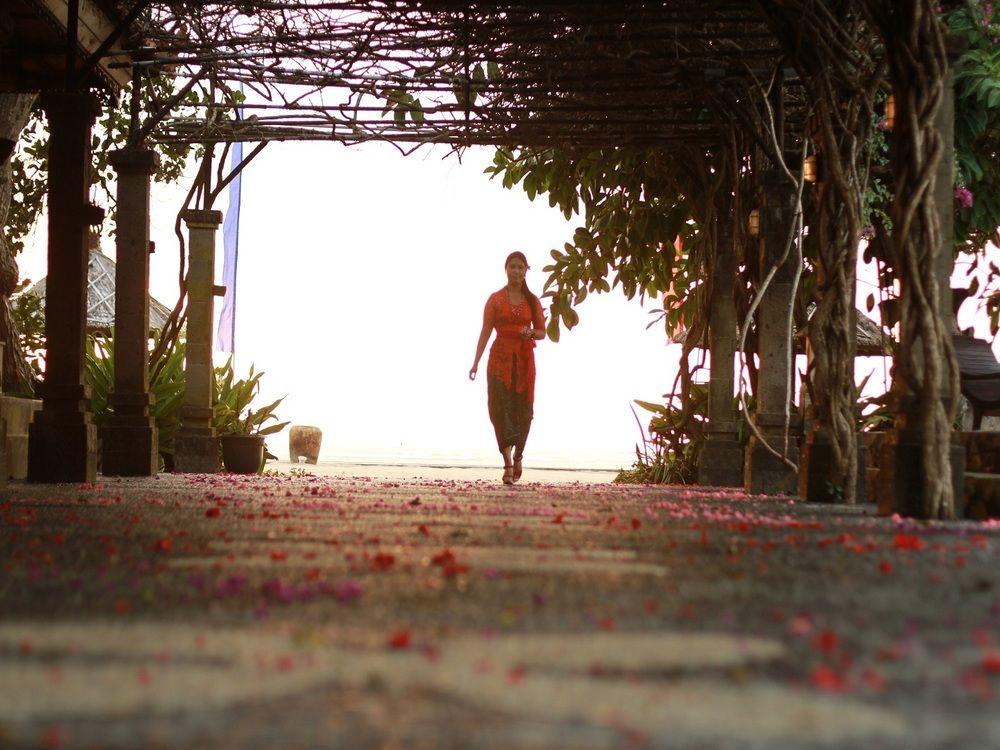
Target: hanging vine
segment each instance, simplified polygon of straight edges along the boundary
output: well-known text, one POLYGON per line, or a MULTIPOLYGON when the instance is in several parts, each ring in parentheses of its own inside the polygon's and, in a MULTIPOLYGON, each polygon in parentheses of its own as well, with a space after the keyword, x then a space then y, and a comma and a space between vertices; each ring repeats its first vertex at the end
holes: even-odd
POLYGON ((874 100, 884 76, 883 65, 873 53, 877 38, 852 3, 802 2, 761 3, 798 73, 811 109, 806 131, 816 147, 812 156, 815 185, 812 198, 811 247, 815 248, 815 308, 808 325, 809 359, 807 378, 815 426, 829 436, 834 462, 826 485, 846 503, 855 502, 857 467, 857 399, 854 370, 857 313, 855 307, 857 252, 864 224, 864 203, 870 164, 870 139, 874 124, 874 100))
POLYGON ((911 392, 916 403, 911 407, 903 407, 897 417, 905 428, 918 428, 921 436, 922 480, 921 514, 927 518, 952 518, 955 514, 950 453, 951 424, 958 400, 959 380, 950 331, 943 321, 937 267, 938 254, 946 251, 950 262, 951 237, 942 237, 935 188, 937 167, 946 150, 936 119, 942 103, 949 65, 944 25, 933 0, 901 0, 892 3, 864 0, 865 9, 882 38, 896 105, 895 142, 891 154, 895 189, 890 213, 893 226, 891 249, 901 288, 899 345, 895 357, 895 374, 911 392))

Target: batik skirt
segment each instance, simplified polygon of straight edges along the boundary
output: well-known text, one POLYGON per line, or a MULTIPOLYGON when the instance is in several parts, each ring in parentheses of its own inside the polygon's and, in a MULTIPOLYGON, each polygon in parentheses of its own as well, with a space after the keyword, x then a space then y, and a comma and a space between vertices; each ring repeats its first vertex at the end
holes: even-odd
POLYGON ((506 447, 513 446, 515 460, 521 460, 533 416, 533 406, 530 391, 517 392, 516 371, 514 367, 515 377, 509 388, 499 377, 488 377, 488 407, 490 419, 494 428, 499 450, 503 452, 506 447))

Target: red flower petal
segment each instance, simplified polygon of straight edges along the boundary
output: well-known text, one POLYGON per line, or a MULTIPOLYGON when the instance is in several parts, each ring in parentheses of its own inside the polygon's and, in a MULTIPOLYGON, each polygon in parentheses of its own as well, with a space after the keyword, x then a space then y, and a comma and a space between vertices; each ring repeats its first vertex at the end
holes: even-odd
POLYGON ((163 537, 155 542, 153 546, 153 552, 169 553, 172 549, 172 539, 169 537, 163 537))
POLYGON ((838 648, 839 642, 839 638, 836 633, 830 630, 825 630, 816 635, 812 642, 813 646, 819 651, 830 652, 838 648))
POLYGON ((810 681, 813 686, 820 690, 827 692, 844 692, 847 687, 845 679, 830 667, 826 665, 817 665, 810 673, 810 681))
POLYGON ((926 546, 924 540, 918 536, 900 533, 897 533, 894 538, 894 546, 898 549, 908 551, 917 551, 921 550, 926 546))
POLYGON ((388 645, 391 649, 398 650, 408 649, 411 644, 411 633, 408 628, 404 628, 395 631, 389 635, 388 645))
POLYGON ((993 674, 1000 674, 1000 652, 995 651, 991 651, 984 654, 981 662, 981 666, 984 671, 993 674))

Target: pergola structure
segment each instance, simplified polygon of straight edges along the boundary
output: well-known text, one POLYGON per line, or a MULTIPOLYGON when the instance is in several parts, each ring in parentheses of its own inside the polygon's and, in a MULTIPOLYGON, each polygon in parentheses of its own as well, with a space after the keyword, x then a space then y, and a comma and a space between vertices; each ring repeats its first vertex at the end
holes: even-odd
MULTIPOLYGON (((43 91, 51 129, 49 282, 74 303, 46 308, 49 352, 42 417, 31 427, 31 481, 91 481, 95 471, 95 441, 87 413, 82 374, 86 230, 96 211, 86 203, 84 171, 101 90, 115 95, 125 73, 136 91, 147 76, 173 76, 181 84, 175 95, 144 112, 134 98, 129 145, 112 156, 119 178, 115 417, 103 437, 103 471, 110 474, 146 475, 156 471, 156 433, 150 419, 147 375, 149 182, 156 160, 149 141, 202 144, 288 140, 389 141, 405 151, 428 143, 570 150, 660 147, 686 156, 704 186, 696 216, 711 243, 705 262, 711 369, 709 428, 700 481, 771 493, 800 491, 808 500, 829 500, 830 482, 852 489, 859 462, 853 412, 854 272, 866 176, 859 150, 874 123, 874 95, 891 87, 896 105, 893 220, 901 286, 902 336, 895 355, 899 398, 897 424, 882 467, 882 507, 910 515, 947 518, 961 495, 962 460, 949 434, 956 382, 946 302, 950 264, 953 108, 947 36, 930 0, 640 0, 635 2, 364 0, 58 0, 67 9, 61 60, 41 45, 15 51, 22 75, 0 79, 6 90, 43 91), (808 330, 819 397, 803 457, 787 444, 792 356, 790 313, 801 267, 802 200, 807 156, 820 161, 817 189, 821 297, 808 330), (736 439, 732 368, 739 324, 732 295, 738 264, 751 255, 765 272, 755 304, 759 370, 753 440, 745 451, 736 439), (79 43, 79 13, 97 8, 106 14, 111 31, 89 54, 79 43), (211 98, 194 102, 185 99, 197 80, 211 81, 211 98), (745 231, 751 208, 759 218, 758 232, 745 231), (173 115, 181 101, 198 116, 173 115)), ((183 213, 189 232, 187 387, 183 428, 177 439, 177 467, 191 471, 214 470, 217 454, 211 424, 211 334, 215 233, 222 217, 213 204, 211 147, 201 169, 200 204, 183 213)), ((14 31, 35 20, 27 10, 3 18, 14 31)), ((16 0, 26 10, 57 0, 16 0)))

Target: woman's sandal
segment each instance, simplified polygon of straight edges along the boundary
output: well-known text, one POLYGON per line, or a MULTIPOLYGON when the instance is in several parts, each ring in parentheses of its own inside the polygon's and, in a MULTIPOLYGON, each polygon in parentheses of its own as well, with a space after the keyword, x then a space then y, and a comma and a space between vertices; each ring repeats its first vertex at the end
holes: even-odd
POLYGON ((504 469, 503 478, 502 480, 504 485, 510 485, 514 483, 514 470, 511 464, 505 464, 504 469))
POLYGON ((513 466, 513 476, 512 474, 513 483, 519 481, 522 475, 522 459, 515 459, 513 466))

